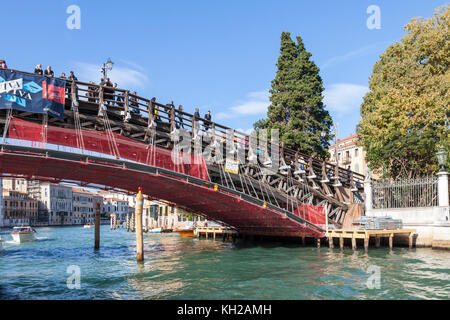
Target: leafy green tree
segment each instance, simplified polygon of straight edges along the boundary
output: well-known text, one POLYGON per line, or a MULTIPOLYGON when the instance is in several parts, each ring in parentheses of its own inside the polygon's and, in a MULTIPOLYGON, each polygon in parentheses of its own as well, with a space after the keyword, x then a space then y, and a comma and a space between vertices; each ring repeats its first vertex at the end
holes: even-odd
POLYGON ((449 6, 438 8, 433 17, 425 20, 416 18, 404 27, 407 32, 401 41, 389 46, 374 66, 370 81, 370 90, 364 98, 361 108, 361 118, 358 128, 360 143, 367 150, 367 159, 373 169, 384 169, 390 178, 403 177, 414 177, 432 173, 438 168, 435 153, 441 144, 448 148, 449 142, 448 119, 450 112, 450 75, 448 71, 450 62, 450 32, 449 28, 450 16, 449 6))
POLYGON ((292 40, 289 32, 283 32, 281 36, 281 47, 277 65, 278 69, 270 91, 270 98, 271 104, 268 109, 267 118, 260 120, 254 124, 255 129, 279 129, 280 142, 289 148, 323 157, 327 156, 328 141, 333 137, 329 132, 332 125, 332 120, 322 101, 324 88, 317 65, 310 59, 312 54, 306 51, 301 37, 296 37, 297 43, 292 40))

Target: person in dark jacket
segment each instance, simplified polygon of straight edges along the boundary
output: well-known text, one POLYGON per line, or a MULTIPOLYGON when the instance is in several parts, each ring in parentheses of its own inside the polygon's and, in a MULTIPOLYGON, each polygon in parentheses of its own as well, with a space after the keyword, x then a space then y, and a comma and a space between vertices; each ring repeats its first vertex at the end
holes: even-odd
POLYGON ((179 113, 178 114, 178 118, 177 116, 179 124, 177 124, 177 128, 184 128, 182 113, 180 112, 183 112, 183 108, 182 105, 179 105, 178 109, 179 113))
MULTIPOLYGON (((70 71, 70 75, 69 75, 68 79, 72 81, 78 81, 77 77, 75 76, 73 71, 70 71)), ((78 98, 78 90, 75 84, 75 90, 76 100, 80 100, 78 98)), ((69 86, 68 93, 70 98, 71 98, 70 93, 71 95, 71 84, 69 84, 69 86)))
POLYGON ((204 120, 204 125, 205 131, 208 131, 211 125, 211 114, 209 110, 208 111, 205 115, 204 120))
POLYGON ((34 72, 34 73, 39 75, 43 75, 43 72, 41 64, 38 64, 35 69, 34 72))
POLYGON ((54 77, 54 73, 52 69, 51 70, 51 66, 47 66, 46 70, 44 71, 44 75, 48 77, 54 77))

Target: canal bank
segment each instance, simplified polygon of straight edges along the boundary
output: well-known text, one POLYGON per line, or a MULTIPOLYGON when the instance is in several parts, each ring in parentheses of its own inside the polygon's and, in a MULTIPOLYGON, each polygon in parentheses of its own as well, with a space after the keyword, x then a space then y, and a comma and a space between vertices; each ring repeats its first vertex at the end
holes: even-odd
POLYGON ((391 251, 387 248, 353 251, 349 248, 333 249, 323 246, 319 249, 314 246, 303 246, 296 243, 275 242, 227 241, 180 236, 176 233, 160 234, 144 234, 145 261, 140 264, 136 263, 135 233, 127 233, 125 229, 111 231, 109 226, 101 226, 101 250, 95 251, 93 247, 94 230, 80 227, 56 228, 38 228, 38 241, 21 245, 12 244, 4 233, 5 249, 0 255, 0 298, 6 299, 327 299, 450 299, 450 252, 444 250, 395 248, 391 251), (73 271, 68 272, 70 266, 80 267, 80 289, 68 289, 67 282, 73 271))

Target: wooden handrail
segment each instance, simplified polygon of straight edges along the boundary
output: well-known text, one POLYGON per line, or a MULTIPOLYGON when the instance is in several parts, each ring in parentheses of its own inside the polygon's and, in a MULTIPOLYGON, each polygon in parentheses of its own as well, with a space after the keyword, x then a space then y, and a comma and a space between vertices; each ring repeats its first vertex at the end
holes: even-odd
MULTIPOLYGON (((169 123, 180 124, 179 119, 183 119, 183 125, 194 128, 195 119, 193 114, 176 109, 173 105, 165 105, 137 95, 130 94, 128 90, 102 85, 64 79, 53 77, 66 81, 67 85, 71 88, 75 86, 77 90, 88 93, 92 93, 92 88, 95 88, 93 97, 86 95, 79 96, 78 99, 84 98, 91 103, 98 104, 99 108, 107 102, 114 102, 117 108, 122 108, 126 116, 128 114, 130 97, 135 104, 132 109, 137 110, 141 113, 141 117, 145 119, 145 115, 150 115, 156 106, 158 110, 158 119, 167 119, 169 123), (116 100, 105 98, 105 95, 115 97, 124 97, 124 101, 119 102, 116 100), (105 94, 105 89, 111 90, 105 94), (82 86, 87 87, 85 90, 82 86)), ((303 158, 305 162, 310 162, 310 167, 316 172, 321 172, 322 168, 322 163, 325 162, 326 166, 337 171, 339 177, 346 179, 348 173, 347 169, 343 168, 319 158, 313 157, 302 152, 283 147, 283 152, 285 156, 289 156, 293 159, 303 158)), ((233 130, 234 142, 239 144, 245 140, 249 141, 250 136, 244 133, 214 122, 200 118, 197 122, 202 121, 204 125, 207 124, 209 128, 214 127, 214 134, 223 133, 226 135, 228 130, 233 130)), ((351 175, 355 181, 364 182, 364 175, 351 171, 351 175)), ((12 69, 2 69, 27 74, 36 75, 33 73, 12 69)), ((206 132, 199 123, 197 130, 206 132)), ((271 144, 268 140, 267 145, 270 150, 271 144)), ((68 96, 71 101, 74 95, 72 88, 72 97, 68 96)), ((150 125, 150 116, 147 116, 148 121, 150 125)))

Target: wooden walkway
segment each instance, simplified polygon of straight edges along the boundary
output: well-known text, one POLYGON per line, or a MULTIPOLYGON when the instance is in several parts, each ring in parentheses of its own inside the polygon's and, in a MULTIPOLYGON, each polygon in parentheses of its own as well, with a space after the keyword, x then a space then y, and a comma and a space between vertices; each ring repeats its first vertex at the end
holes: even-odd
POLYGON ((392 250, 393 246, 394 235, 409 235, 409 247, 412 248, 413 246, 413 241, 416 230, 414 229, 381 230, 363 230, 341 229, 335 230, 329 230, 327 234, 328 239, 330 248, 335 247, 333 242, 335 238, 338 238, 339 240, 340 249, 342 250, 344 246, 344 239, 351 239, 352 243, 352 249, 355 250, 357 249, 356 239, 364 239, 364 247, 365 251, 368 251, 369 244, 370 238, 375 238, 375 246, 380 248, 381 238, 389 238, 389 246, 392 250))
POLYGON ((202 237, 200 236, 205 236, 206 240, 211 234, 214 240, 216 239, 216 235, 222 235, 223 240, 227 237, 232 236, 233 238, 237 236, 237 231, 234 230, 230 228, 224 227, 198 227, 195 229, 195 233, 198 238, 202 237))

